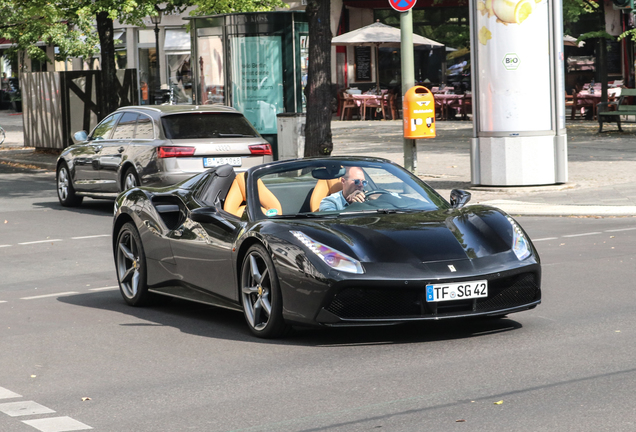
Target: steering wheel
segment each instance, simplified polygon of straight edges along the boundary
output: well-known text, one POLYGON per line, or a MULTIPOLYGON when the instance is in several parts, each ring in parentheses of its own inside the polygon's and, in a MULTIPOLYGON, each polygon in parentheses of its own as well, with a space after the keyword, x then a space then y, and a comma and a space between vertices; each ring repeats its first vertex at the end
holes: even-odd
POLYGON ((372 190, 365 192, 365 199, 372 195, 379 194, 390 194, 390 192, 386 190, 372 190))

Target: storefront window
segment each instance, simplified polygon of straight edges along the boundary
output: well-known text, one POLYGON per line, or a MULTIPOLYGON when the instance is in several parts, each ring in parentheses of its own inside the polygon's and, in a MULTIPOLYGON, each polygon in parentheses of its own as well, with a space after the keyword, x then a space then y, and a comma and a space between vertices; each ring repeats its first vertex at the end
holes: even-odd
POLYGON ((182 104, 192 104, 193 100, 192 93, 192 71, 190 47, 190 38, 185 29, 167 29, 164 46, 164 50, 166 54, 166 60, 168 80, 168 84, 172 95, 173 103, 182 104))
POLYGON ((140 95, 140 103, 143 105, 154 104, 155 96, 155 92, 157 88, 158 81, 157 72, 157 59, 155 35, 153 30, 139 30, 138 35, 139 39, 138 46, 138 71, 140 95))
POLYGON ((223 49, 221 36, 204 36, 197 39, 197 49, 199 57, 196 67, 200 68, 199 69, 200 82, 199 82, 201 98, 200 104, 213 104, 217 103, 221 104, 225 102, 224 93, 224 85, 225 87, 224 72, 223 49))

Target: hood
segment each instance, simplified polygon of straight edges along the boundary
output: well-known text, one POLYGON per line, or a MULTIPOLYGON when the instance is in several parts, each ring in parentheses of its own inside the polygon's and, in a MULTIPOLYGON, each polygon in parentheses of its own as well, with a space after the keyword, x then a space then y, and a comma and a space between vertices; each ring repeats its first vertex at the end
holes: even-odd
POLYGON ((405 263, 416 263, 455 260, 475 259, 510 250, 512 245, 512 230, 510 222, 498 209, 482 206, 472 206, 460 209, 400 214, 388 214, 349 216, 342 216, 332 219, 311 220, 299 222, 293 229, 299 229, 315 240, 335 248, 364 262, 405 263))

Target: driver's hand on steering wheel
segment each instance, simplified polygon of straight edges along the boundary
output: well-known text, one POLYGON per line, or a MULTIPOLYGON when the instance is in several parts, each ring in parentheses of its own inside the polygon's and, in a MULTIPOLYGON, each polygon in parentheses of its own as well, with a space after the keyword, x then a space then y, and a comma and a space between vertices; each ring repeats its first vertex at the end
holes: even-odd
POLYGON ((361 203, 365 201, 366 199, 364 191, 360 190, 356 190, 348 196, 346 197, 346 201, 350 204, 357 202, 361 203))

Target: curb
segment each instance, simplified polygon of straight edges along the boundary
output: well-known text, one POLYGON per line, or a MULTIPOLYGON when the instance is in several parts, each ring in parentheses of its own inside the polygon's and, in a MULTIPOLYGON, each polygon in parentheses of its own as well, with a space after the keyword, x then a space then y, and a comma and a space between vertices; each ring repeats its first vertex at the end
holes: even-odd
POLYGON ((36 167, 37 169, 41 169, 51 171, 56 171, 56 163, 37 161, 28 160, 24 160, 12 158, 0 157, 0 162, 4 162, 9 164, 13 164, 20 165, 26 168, 32 167, 36 167))
POLYGON ((614 206, 592 205, 559 205, 540 203, 536 203, 508 200, 492 200, 479 203, 499 208, 510 214, 526 216, 605 216, 628 217, 636 217, 636 206, 614 206))

